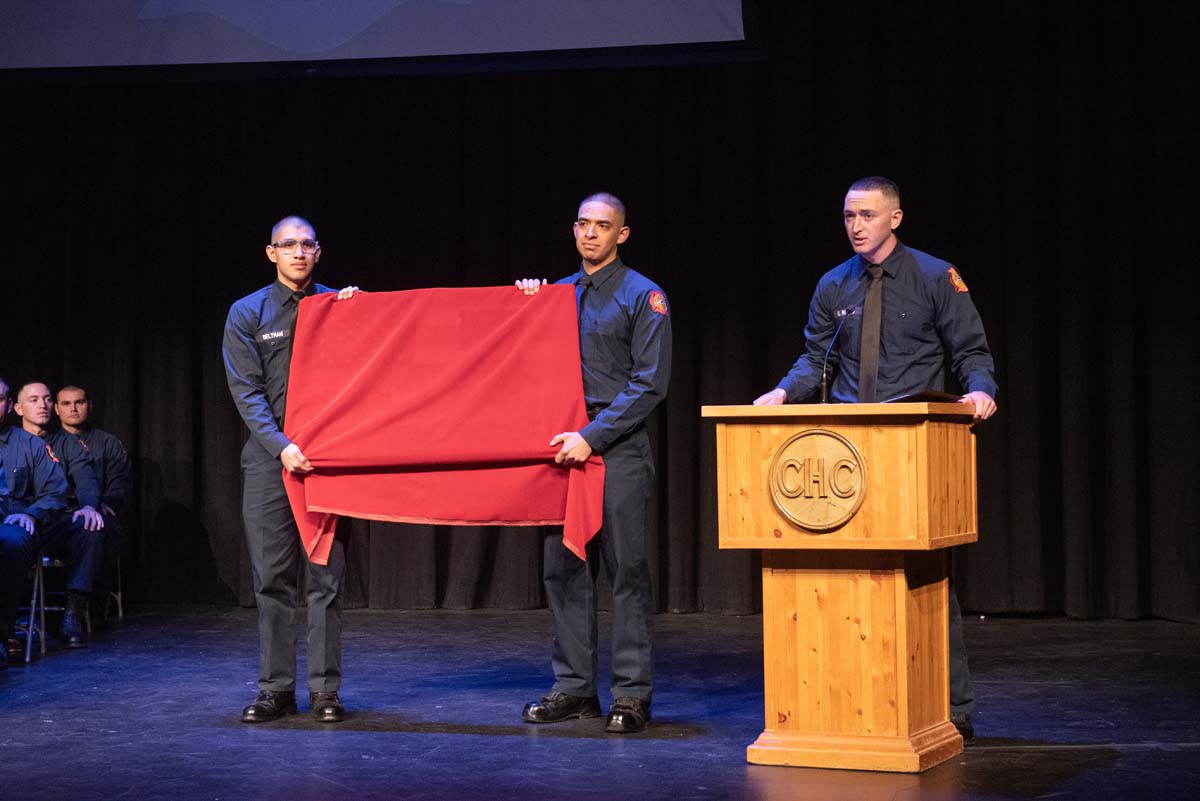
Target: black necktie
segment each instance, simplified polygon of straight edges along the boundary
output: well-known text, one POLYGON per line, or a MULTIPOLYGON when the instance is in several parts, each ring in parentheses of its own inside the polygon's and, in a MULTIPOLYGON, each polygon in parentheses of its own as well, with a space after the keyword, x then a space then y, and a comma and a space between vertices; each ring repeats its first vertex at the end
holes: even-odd
POLYGON ((577 283, 576 289, 577 309, 580 325, 580 330, 582 335, 582 318, 584 298, 588 290, 592 286, 591 277, 585 274, 577 283))
POLYGON ((583 275, 577 283, 576 290, 577 307, 581 314, 582 310, 582 300, 586 292, 591 285, 591 277, 587 275, 583 275))
POLYGON ((882 283, 883 268, 877 265, 869 265, 866 269, 870 276, 864 304, 861 343, 859 386, 858 402, 876 403, 879 358, 882 296, 882 283))
POLYGON ((289 345, 293 344, 298 314, 298 308, 300 303, 306 296, 303 291, 294 291, 291 295, 292 304, 290 310, 289 345))

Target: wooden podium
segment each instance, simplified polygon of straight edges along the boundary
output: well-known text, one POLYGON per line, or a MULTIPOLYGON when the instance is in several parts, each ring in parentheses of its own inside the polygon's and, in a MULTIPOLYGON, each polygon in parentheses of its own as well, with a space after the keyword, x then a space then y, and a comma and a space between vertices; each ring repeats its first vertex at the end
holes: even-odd
POLYGON ((705 406, 701 416, 715 420, 720 548, 762 548, 765 710, 765 730, 746 752, 750 763, 918 773, 962 752, 962 739, 949 721, 948 656, 948 561, 944 548, 977 540, 976 465, 971 406, 952 403, 896 403, 762 406, 705 406))

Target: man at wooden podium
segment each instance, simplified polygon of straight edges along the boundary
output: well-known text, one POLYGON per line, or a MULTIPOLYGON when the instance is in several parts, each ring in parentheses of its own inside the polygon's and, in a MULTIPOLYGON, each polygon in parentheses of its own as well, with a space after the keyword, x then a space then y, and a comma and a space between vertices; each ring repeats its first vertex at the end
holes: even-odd
MULTIPOLYGON (((996 413, 994 367, 981 319, 965 283, 953 265, 900 243, 896 233, 903 216, 897 184, 885 177, 867 177, 852 183, 845 197, 843 215, 845 229, 855 255, 826 273, 819 281, 809 308, 805 350, 776 388, 754 400, 754 405, 776 405, 815 398, 840 402, 881 402, 930 390, 943 391, 947 358, 965 393, 957 400, 974 405, 976 420, 985 420, 996 413)), ((952 587, 949 593, 950 685, 951 720, 969 746, 973 741, 974 694, 963 641, 960 607, 952 587)))

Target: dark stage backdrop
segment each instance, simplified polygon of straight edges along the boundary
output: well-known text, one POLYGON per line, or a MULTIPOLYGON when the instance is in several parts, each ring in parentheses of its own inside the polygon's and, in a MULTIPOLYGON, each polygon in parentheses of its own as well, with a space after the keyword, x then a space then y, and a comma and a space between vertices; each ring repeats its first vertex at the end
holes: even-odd
MULTIPOLYGON (((141 601, 252 602, 240 528, 238 452, 246 434, 227 393, 218 350, 229 303, 273 278, 263 251, 273 221, 291 212, 314 220, 324 247, 320 281, 375 290, 509 283, 521 276, 558 278, 576 267, 570 225, 580 197, 603 188, 625 197, 633 233, 623 255, 667 289, 674 316, 676 367, 669 399, 651 422, 659 469, 651 535, 659 607, 671 611, 753 612, 759 607, 758 557, 716 549, 712 429, 699 418, 700 405, 746 402, 773 386, 800 351, 808 299, 820 274, 850 254, 838 217, 846 186, 865 174, 888 174, 903 190, 902 240, 957 264, 982 312, 997 361, 1000 413, 979 429, 981 540, 955 553, 956 583, 965 608, 985 612, 1200 619, 1197 424, 1200 325, 1195 267, 1173 252, 1194 242, 1194 184, 1178 169, 1194 124, 1195 89, 1169 36, 1118 6, 1088 5, 1087 22, 995 5, 986 27, 913 9, 882 16, 862 2, 811 11, 806 3, 761 3, 769 57, 753 63, 290 81, 242 81, 32 82, 0 74, 5 197, 2 376, 84 383, 97 401, 99 422, 126 441, 137 469, 124 558, 130 594, 141 601)), ((351 523, 350 601, 375 607, 534 607, 542 605, 538 530, 457 530, 351 523)), ((390 390, 381 386, 358 404, 387 404, 390 390)))

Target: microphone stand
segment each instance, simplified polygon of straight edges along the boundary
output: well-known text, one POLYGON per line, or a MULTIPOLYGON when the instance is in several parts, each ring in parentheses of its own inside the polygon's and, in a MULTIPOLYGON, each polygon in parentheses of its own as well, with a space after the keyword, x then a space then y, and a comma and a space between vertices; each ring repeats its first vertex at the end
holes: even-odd
POLYGON ((840 333, 845 324, 847 319, 853 314, 852 310, 846 310, 841 319, 837 327, 828 347, 825 352, 821 367, 820 400, 822 404, 829 403, 829 390, 828 359, 840 333))

